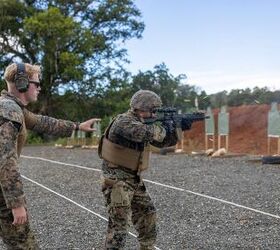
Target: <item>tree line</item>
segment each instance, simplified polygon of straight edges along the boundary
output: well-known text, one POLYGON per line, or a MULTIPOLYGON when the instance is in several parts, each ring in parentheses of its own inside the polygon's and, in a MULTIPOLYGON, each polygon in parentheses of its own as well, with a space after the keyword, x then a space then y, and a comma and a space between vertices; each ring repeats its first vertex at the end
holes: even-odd
MULTIPOLYGON (((205 109, 209 106, 216 108, 224 105, 233 106, 279 102, 279 91, 271 91, 267 88, 241 89, 236 89, 229 92, 225 91, 210 95, 196 86, 187 84, 187 77, 184 73, 174 77, 165 63, 160 63, 147 71, 140 71, 136 74, 129 73, 125 68, 128 62, 125 42, 133 38, 141 38, 145 25, 142 20, 141 13, 132 0, 86 0, 82 1, 62 0, 1 0, 0 5, 0 71, 2 75, 6 66, 15 61, 24 61, 32 64, 37 63, 42 66, 42 88, 39 102, 30 106, 33 111, 65 119, 78 120, 84 120, 91 117, 98 117, 103 119, 103 127, 108 122, 109 118, 128 109, 130 99, 134 92, 140 89, 148 89, 154 91, 160 95, 164 105, 176 107, 184 112, 191 112, 194 108, 195 99, 198 99, 198 109, 205 109)), ((6 87, 2 79, 0 85, 1 90, 6 87)))

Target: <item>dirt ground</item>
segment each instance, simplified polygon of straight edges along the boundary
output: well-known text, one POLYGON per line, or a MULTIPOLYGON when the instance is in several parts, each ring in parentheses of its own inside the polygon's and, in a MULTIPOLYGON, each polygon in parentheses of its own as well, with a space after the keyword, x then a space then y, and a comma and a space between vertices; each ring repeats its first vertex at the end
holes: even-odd
MULTIPOLYGON (((228 151, 231 153, 241 153, 257 155, 267 155, 268 147, 267 127, 268 125, 268 113, 270 109, 270 105, 263 104, 265 105, 247 105, 236 107, 232 107, 228 108, 229 116, 229 146, 228 151)), ((184 133, 184 151, 189 152, 195 150, 205 150, 205 127, 204 122, 195 122, 191 130, 184 133)), ((215 137, 216 149, 218 140, 217 135, 218 114, 219 109, 213 111, 215 122, 215 137)), ((271 141, 270 154, 277 154, 277 138, 272 138, 271 141)), ((225 147, 225 137, 222 137, 222 147, 225 147)), ((211 141, 209 141, 209 147, 213 147, 211 141)))

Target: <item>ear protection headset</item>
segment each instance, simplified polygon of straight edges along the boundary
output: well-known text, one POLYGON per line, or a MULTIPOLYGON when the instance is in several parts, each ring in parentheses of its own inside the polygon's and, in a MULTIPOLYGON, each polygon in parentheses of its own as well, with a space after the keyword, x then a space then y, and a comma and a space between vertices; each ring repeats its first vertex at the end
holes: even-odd
POLYGON ((15 85, 18 91, 22 93, 27 91, 29 87, 29 79, 27 74, 26 73, 25 68, 25 64, 23 63, 16 63, 17 67, 17 72, 14 79, 15 85))

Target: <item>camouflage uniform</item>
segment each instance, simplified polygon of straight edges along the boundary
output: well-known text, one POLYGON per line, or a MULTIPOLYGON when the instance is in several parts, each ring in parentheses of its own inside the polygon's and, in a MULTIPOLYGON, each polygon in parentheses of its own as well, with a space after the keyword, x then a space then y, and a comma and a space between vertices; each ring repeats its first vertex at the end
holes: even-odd
POLYGON ((73 122, 55 119, 46 116, 36 115, 26 109, 19 99, 6 91, 2 91, 0 99, 0 183, 1 187, 0 192, 0 235, 9 250, 17 250, 21 249, 28 250, 39 249, 38 245, 30 228, 29 222, 21 225, 12 225, 13 219, 12 210, 10 209, 22 206, 26 207, 25 196, 24 194, 22 181, 17 163, 19 157, 27 135, 27 128, 38 132, 64 136, 70 136, 75 126, 73 122))
MULTIPOLYGON (((106 249, 124 249, 127 235, 130 226, 133 224, 138 233, 138 240, 140 244, 140 249, 145 250, 152 249, 156 240, 156 209, 148 193, 140 175, 139 171, 133 171, 122 166, 116 165, 109 161, 103 160, 102 166, 103 182, 102 190, 104 195, 109 216, 106 240, 105 245, 106 249)), ((144 124, 140 118, 131 109, 128 112, 117 116, 109 131, 108 138, 111 142, 139 151, 143 151, 145 146, 149 144, 159 147, 175 145, 177 141, 175 130, 168 131, 160 125, 150 125, 144 124)))

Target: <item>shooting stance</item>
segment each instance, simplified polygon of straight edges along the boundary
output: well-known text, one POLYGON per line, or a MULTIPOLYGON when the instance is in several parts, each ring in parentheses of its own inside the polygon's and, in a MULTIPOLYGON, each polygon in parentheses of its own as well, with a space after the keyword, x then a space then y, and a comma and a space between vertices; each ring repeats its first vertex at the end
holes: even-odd
POLYGON ((26 139, 27 135, 27 129, 43 133, 60 136, 71 136, 73 130, 94 131, 91 127, 95 120, 94 118, 80 124, 64 120, 60 120, 46 116, 37 115, 27 110, 25 106, 31 102, 35 102, 41 89, 39 78, 41 71, 39 66, 21 63, 13 63, 7 67, 4 74, 4 78, 7 84, 8 91, 2 90, 0 98, 0 192, 0 235, 8 250, 29 250, 40 249, 31 230, 29 225, 25 195, 23 189, 23 185, 17 162, 26 139))
POLYGON ((141 250, 146 250, 153 249, 156 239, 156 209, 148 193, 141 177, 141 173, 148 168, 150 154, 149 149, 149 144, 159 147, 165 147, 177 144, 176 125, 172 120, 166 120, 158 123, 150 122, 146 124, 144 119, 155 118, 155 113, 157 108, 161 107, 162 102, 159 96, 152 91, 144 90, 140 90, 133 95, 130 102, 130 110, 123 114, 118 115, 107 128, 99 144, 99 155, 103 160, 102 166, 103 180, 102 191, 106 201, 109 217, 105 247, 107 249, 124 249, 128 230, 132 222, 138 233, 138 239, 141 250))

